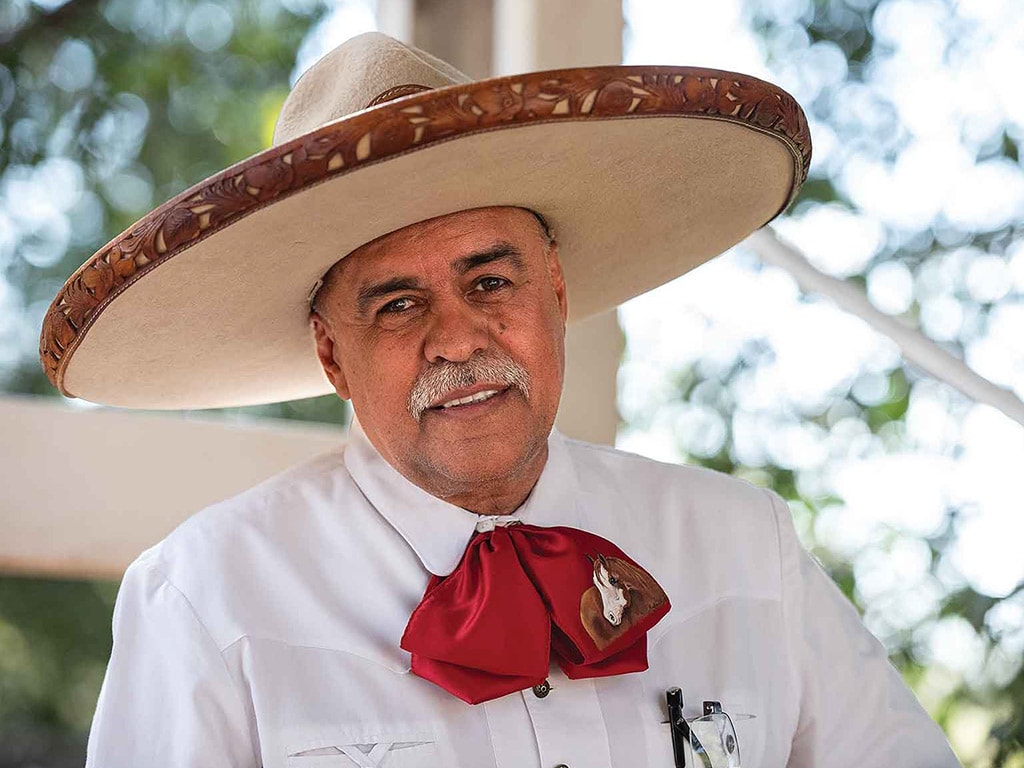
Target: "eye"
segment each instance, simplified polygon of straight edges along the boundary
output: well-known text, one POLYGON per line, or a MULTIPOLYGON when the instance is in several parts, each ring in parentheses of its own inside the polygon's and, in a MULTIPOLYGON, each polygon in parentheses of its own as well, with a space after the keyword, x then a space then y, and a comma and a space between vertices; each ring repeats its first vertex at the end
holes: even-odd
POLYGON ((511 284, 504 278, 493 276, 487 276, 479 279, 476 283, 475 290, 486 292, 492 292, 511 284))
POLYGON ((384 305, 378 310, 378 314, 398 314, 411 308, 413 304, 413 300, 407 297, 400 297, 389 302, 384 305))
POLYGON ((618 586, 619 582, 618 578, 614 576, 610 576, 609 579, 609 583, 613 586, 618 586))

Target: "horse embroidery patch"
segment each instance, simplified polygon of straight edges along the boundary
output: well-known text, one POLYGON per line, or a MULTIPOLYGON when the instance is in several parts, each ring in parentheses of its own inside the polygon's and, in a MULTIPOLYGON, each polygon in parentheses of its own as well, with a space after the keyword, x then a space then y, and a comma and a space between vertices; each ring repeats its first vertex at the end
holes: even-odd
POLYGON ((580 616, 583 626, 599 650, 606 648, 652 611, 666 603, 668 598, 658 583, 642 568, 623 559, 598 554, 596 559, 587 553, 587 558, 593 566, 593 585, 582 594, 580 604, 580 616))

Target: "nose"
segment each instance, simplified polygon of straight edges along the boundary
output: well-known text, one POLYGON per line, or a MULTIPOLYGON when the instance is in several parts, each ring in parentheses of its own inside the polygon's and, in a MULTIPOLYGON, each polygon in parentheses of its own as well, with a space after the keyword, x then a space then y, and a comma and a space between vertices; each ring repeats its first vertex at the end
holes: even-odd
POLYGON ((428 362, 437 363, 442 361, 457 362, 465 362, 477 352, 487 348, 489 341, 486 319, 473 309, 458 301, 434 302, 431 308, 431 321, 428 326, 424 346, 424 354, 428 362))

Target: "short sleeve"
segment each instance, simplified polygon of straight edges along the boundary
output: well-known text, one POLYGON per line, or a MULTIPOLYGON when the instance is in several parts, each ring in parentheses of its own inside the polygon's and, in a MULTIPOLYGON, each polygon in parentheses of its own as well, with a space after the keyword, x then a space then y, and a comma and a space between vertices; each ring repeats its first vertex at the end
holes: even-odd
POLYGON ((789 653, 800 685, 800 709, 799 722, 788 763, 789 768, 857 768, 886 765, 904 768, 952 768, 960 765, 939 726, 929 717, 888 659, 884 646, 865 628, 856 610, 797 539, 788 505, 775 493, 768 491, 779 529, 784 618, 787 626, 789 653))
POLYGON ((185 598, 153 565, 150 550, 129 567, 121 584, 114 610, 113 648, 93 720, 87 751, 87 768, 193 768, 200 765, 253 768, 259 764, 247 710, 217 646, 185 598))

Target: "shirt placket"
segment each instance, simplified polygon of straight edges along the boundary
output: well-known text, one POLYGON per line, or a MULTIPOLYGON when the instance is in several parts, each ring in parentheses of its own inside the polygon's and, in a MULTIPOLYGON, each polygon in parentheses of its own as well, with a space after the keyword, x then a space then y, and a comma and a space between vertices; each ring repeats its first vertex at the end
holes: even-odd
POLYGON ((552 665, 547 684, 523 692, 527 709, 532 723, 542 768, 611 768, 611 758, 606 727, 593 679, 569 680, 557 665, 552 665))

